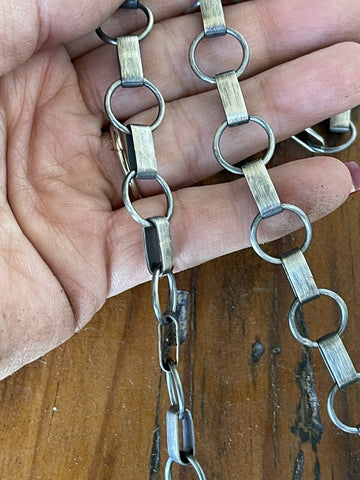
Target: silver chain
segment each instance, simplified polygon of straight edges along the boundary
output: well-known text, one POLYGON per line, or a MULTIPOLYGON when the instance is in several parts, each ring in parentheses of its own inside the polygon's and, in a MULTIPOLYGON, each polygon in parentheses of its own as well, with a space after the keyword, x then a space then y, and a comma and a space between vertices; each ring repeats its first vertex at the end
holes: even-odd
MULTIPOLYGON (((251 226, 250 239, 254 250, 266 261, 282 265, 296 297, 289 311, 289 324, 294 337, 305 346, 319 349, 335 383, 328 397, 328 411, 331 419, 344 432, 360 434, 360 427, 344 425, 338 418, 334 409, 334 401, 337 391, 360 380, 341 339, 347 323, 347 306, 335 292, 317 287, 304 255, 311 242, 312 230, 309 218, 299 207, 281 202, 265 166, 273 156, 275 145, 275 136, 269 124, 263 119, 254 115, 249 115, 238 79, 246 69, 249 59, 249 47, 245 38, 236 30, 227 26, 221 0, 199 0, 204 30, 197 35, 190 46, 189 59, 191 67, 196 75, 204 81, 217 86, 226 118, 214 134, 213 147, 215 157, 223 168, 246 179, 259 211, 251 226), (286 210, 298 215, 305 227, 306 233, 303 245, 284 254, 279 258, 272 257, 261 248, 257 236, 258 227, 262 220, 278 215, 286 210), (243 125, 253 121, 265 130, 268 140, 268 147, 264 158, 246 163, 240 167, 231 165, 224 157, 221 150, 221 138, 225 129, 243 125), (340 324, 338 331, 314 341, 302 335, 296 326, 296 312, 304 304, 319 298, 323 294, 336 302, 340 310, 340 324), (210 76, 199 68, 196 58, 196 50, 203 37, 210 38, 231 35, 239 42, 243 55, 236 69, 210 76)), ((192 415, 186 404, 182 382, 178 371, 180 344, 185 340, 189 299, 188 292, 178 289, 173 271, 174 263, 170 232, 170 221, 173 214, 174 204, 171 190, 165 179, 158 172, 152 132, 159 127, 165 115, 165 102, 161 93, 155 85, 144 77, 140 47, 140 41, 144 40, 153 28, 153 16, 151 10, 139 0, 127 0, 119 7, 125 9, 140 9, 147 16, 147 25, 139 35, 130 35, 111 38, 99 26, 97 33, 103 41, 116 47, 120 78, 111 85, 105 95, 105 110, 110 122, 114 146, 125 172, 122 191, 124 205, 134 220, 142 226, 145 256, 148 269, 152 277, 151 295, 154 313, 158 323, 158 344, 160 368, 165 372, 170 404, 166 417, 168 460, 165 467, 165 480, 172 480, 172 467, 174 463, 192 466, 200 480, 206 480, 203 470, 195 455, 195 439, 192 415), (152 125, 123 124, 117 118, 112 106, 112 96, 119 87, 124 88, 135 88, 146 87, 154 94, 158 104, 158 114, 152 125), (163 190, 167 205, 165 214, 144 218, 137 211, 134 202, 142 196, 136 180, 156 181, 163 190), (161 305, 159 295, 160 280, 165 277, 168 283, 168 294, 165 309, 161 305)))
POLYGON ((165 467, 165 480, 172 480, 172 467, 174 463, 187 466, 192 466, 200 480, 206 480, 203 470, 195 455, 195 435, 192 415, 186 405, 182 382, 178 371, 180 343, 185 342, 189 301, 189 293, 178 289, 173 271, 174 263, 170 231, 170 221, 173 215, 174 205, 171 189, 164 178, 159 176, 152 132, 159 127, 165 115, 165 102, 161 93, 155 85, 143 76, 140 41, 144 40, 153 28, 153 16, 151 10, 143 3, 137 0, 127 0, 119 7, 123 9, 141 9, 147 17, 147 24, 143 32, 138 35, 121 36, 114 38, 110 37, 99 27, 96 32, 103 41, 116 47, 120 77, 108 89, 105 96, 105 110, 111 124, 111 131, 114 145, 125 173, 122 189, 123 202, 130 215, 142 228, 145 257, 148 269, 152 277, 151 297, 155 316, 158 322, 158 348, 160 368, 165 372, 167 387, 171 405, 166 415, 167 445, 169 457, 165 467), (125 125, 118 120, 112 106, 112 96, 119 87, 126 88, 146 87, 154 94, 158 103, 158 114, 154 122, 148 126, 133 124, 125 125), (165 214, 148 218, 141 216, 136 209, 134 201, 142 196, 136 182, 137 180, 156 181, 162 189, 165 196, 167 205, 165 214), (168 283, 168 294, 165 309, 161 306, 159 293, 160 281, 165 277, 168 283))
MULTIPOLYGON (((304 255, 311 242, 312 234, 311 222, 306 214, 297 206, 281 202, 268 172, 265 166, 273 155, 275 146, 275 136, 269 124, 263 119, 248 113, 238 79, 246 68, 249 57, 249 47, 243 36, 237 31, 227 26, 221 0, 200 0, 200 8, 203 24, 203 31, 196 36, 191 45, 189 52, 189 59, 192 70, 202 80, 217 86, 224 111, 226 119, 218 128, 214 136, 213 149, 216 158, 223 168, 237 175, 244 175, 259 211, 251 226, 250 233, 251 244, 256 253, 265 260, 272 263, 282 265, 296 298, 289 311, 289 327, 295 338, 302 344, 310 348, 318 348, 335 383, 329 394, 327 405, 329 416, 336 426, 347 433, 360 434, 360 426, 349 426, 340 421, 335 412, 334 400, 338 390, 360 381, 360 374, 356 372, 348 353, 340 337, 345 332, 348 316, 346 304, 340 296, 331 290, 318 288, 304 255), (278 258, 269 255, 261 248, 257 236, 258 227, 262 220, 274 217, 285 210, 291 211, 299 217, 305 227, 306 235, 302 246, 285 253, 278 258), (268 148, 264 158, 246 163, 240 167, 229 164, 222 154, 220 144, 221 137, 226 128, 244 125, 250 122, 256 122, 264 129, 268 138, 268 148), (234 70, 223 72, 212 77, 201 70, 196 59, 196 48, 202 39, 223 36, 229 34, 236 38, 240 45, 243 55, 239 66, 234 70), (306 303, 312 302, 321 296, 329 296, 339 307, 340 317, 338 330, 314 341, 302 335, 297 328, 296 319, 296 312, 306 303)), ((351 142, 356 134, 355 128, 350 119, 349 112, 344 112, 343 116, 335 119, 338 123, 345 120, 351 132, 351 142)), ((324 151, 329 154, 329 147, 324 151)))

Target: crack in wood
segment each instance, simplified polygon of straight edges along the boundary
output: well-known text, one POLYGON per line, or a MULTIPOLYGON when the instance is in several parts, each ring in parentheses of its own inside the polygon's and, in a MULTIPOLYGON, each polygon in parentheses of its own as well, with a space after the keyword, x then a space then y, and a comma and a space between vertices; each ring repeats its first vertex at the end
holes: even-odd
MULTIPOLYGON (((320 415, 320 407, 318 398, 314 384, 314 378, 311 360, 311 349, 302 345, 302 357, 296 368, 295 378, 300 391, 300 399, 297 407, 295 423, 290 429, 300 440, 299 447, 299 451, 295 461, 293 480, 301 480, 303 477, 303 470, 305 459, 304 453, 301 446, 305 443, 310 443, 312 449, 315 454, 317 453, 317 447, 321 439, 324 427, 321 422, 320 415)), ((303 336, 307 336, 307 330, 301 309, 298 309, 297 316, 297 324, 299 331, 303 336)), ((320 467, 317 456, 314 466, 314 480, 320 480, 320 467)))

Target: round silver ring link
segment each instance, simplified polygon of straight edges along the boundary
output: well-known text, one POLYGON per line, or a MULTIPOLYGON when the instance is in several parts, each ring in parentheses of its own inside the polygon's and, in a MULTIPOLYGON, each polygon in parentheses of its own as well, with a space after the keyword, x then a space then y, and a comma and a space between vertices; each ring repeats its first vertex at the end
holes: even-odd
MULTIPOLYGON (((220 165, 225 169, 235 174, 239 175, 243 175, 243 170, 239 167, 234 166, 228 163, 223 156, 221 152, 220 145, 220 140, 222 135, 224 131, 228 126, 226 121, 219 126, 215 134, 213 142, 213 148, 215 156, 220 165)), ((249 120, 258 124, 264 129, 267 135, 269 143, 267 151, 264 157, 263 161, 265 165, 269 162, 272 157, 274 153, 276 143, 275 136, 271 127, 265 120, 260 117, 252 115, 249 115, 249 120)))
MULTIPOLYGON (((141 9, 146 15, 147 19, 147 24, 145 28, 138 36, 139 41, 145 39, 152 29, 154 24, 154 19, 152 11, 144 4, 139 2, 137 8, 141 9)), ((103 31, 101 27, 96 28, 96 32, 101 39, 106 43, 117 46, 117 42, 116 38, 110 37, 103 31)), ((120 6, 119 8, 125 8, 120 6)))
POLYGON ((182 384, 181 379, 176 366, 172 360, 168 364, 170 370, 166 372, 166 377, 167 387, 169 395, 171 405, 177 405, 179 409, 179 420, 182 420, 184 417, 184 413, 186 409, 185 398, 182 384))
MULTIPOLYGON (((196 458, 191 455, 187 455, 186 458, 195 471, 197 475, 199 480, 206 480, 206 477, 204 472, 200 464, 196 458)), ((166 464, 165 469, 165 480, 172 480, 172 466, 174 462, 176 461, 171 458, 169 458, 166 464)))
MULTIPOLYGON (((130 134, 129 129, 122 123, 118 120, 114 114, 111 106, 111 102, 112 96, 117 88, 121 87, 122 83, 121 78, 112 84, 106 92, 104 104, 106 113, 109 119, 114 126, 126 134, 130 134)), ((165 112, 165 102, 163 97, 161 93, 157 87, 151 82, 144 77, 144 81, 143 85, 153 92, 158 102, 159 107, 159 111, 157 116, 154 122, 150 126, 152 131, 156 129, 161 123, 163 119, 165 112)))
MULTIPOLYGON (((138 213, 133 206, 129 195, 131 181, 136 177, 136 172, 133 170, 126 175, 123 182, 122 189, 122 196, 124 205, 129 213, 136 222, 140 224, 144 227, 151 227, 152 224, 138 213)), ((173 214, 174 204, 172 194, 170 188, 165 180, 157 173, 154 179, 159 183, 163 190, 167 200, 167 210, 165 216, 169 222, 173 214)))
MULTIPOLYGON (((315 342, 301 335, 298 330, 296 324, 296 311, 301 305, 299 300, 297 298, 290 307, 289 316, 289 323, 290 329, 296 340, 300 343, 308 347, 313 348, 319 348, 318 342, 315 342)), ((341 314, 341 318, 340 325, 336 333, 341 336, 346 328, 348 316, 348 310, 346 304, 342 298, 336 293, 330 290, 326 289, 318 289, 318 294, 328 296, 331 298, 337 303, 340 309, 341 314)))
MULTIPOLYGON (((205 36, 204 32, 200 32, 194 39, 190 47, 189 52, 189 59, 190 65, 195 74, 201 79, 206 82, 212 84, 216 84, 215 76, 211 76, 202 71, 197 64, 195 56, 196 51, 197 47, 200 42, 205 36)), ((229 34, 238 40, 242 48, 243 54, 243 58, 239 66, 235 71, 238 78, 239 78, 246 68, 248 64, 250 55, 249 48, 246 40, 238 31, 228 27, 226 29, 226 33, 229 34)))
MULTIPOLYGON (((337 427, 347 433, 360 435, 360 425, 356 426, 349 426, 345 424, 340 420, 335 412, 334 401, 335 401, 335 397, 339 389, 338 385, 334 384, 329 394, 327 404, 327 408, 329 416, 332 421, 335 425, 337 427)), ((360 373, 357 374, 358 381, 360 381, 360 373)))
MULTIPOLYGON (((254 220, 251 226, 250 233, 250 241, 253 248, 258 255, 266 261, 275 264, 282 264, 282 259, 275 257, 269 255, 261 248, 257 239, 257 230, 262 218, 259 213, 254 220)), ((305 212, 298 207, 294 205, 290 204, 281 203, 281 207, 285 210, 291 211, 299 216, 303 223, 305 227, 306 231, 306 236, 303 244, 300 250, 304 253, 309 247, 311 242, 312 236, 312 227, 309 218, 305 213, 305 212)))
POLYGON ((175 315, 176 311, 177 291, 175 276, 173 272, 168 273, 162 276, 167 277, 169 285, 169 293, 168 297, 167 310, 163 313, 160 303, 159 294, 159 284, 161 276, 161 270, 158 266, 154 271, 152 281, 151 293, 152 295, 152 302, 155 315, 158 321, 162 325, 168 325, 169 321, 165 318, 167 314, 175 315))
POLYGON ((313 142, 308 138, 307 141, 308 148, 311 152, 315 153, 330 154, 334 154, 342 151, 348 148, 353 144, 357 137, 357 131, 354 123, 351 120, 349 124, 350 132, 350 136, 348 140, 342 144, 334 147, 330 147, 318 145, 313 142))

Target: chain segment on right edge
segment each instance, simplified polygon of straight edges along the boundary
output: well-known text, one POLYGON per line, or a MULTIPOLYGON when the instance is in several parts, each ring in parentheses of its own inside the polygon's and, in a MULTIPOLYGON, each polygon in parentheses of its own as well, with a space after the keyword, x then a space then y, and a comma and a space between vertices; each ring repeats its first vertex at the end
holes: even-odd
POLYGON ((158 171, 152 132, 162 123, 165 110, 165 104, 162 94, 155 85, 144 77, 141 58, 140 43, 150 32, 153 26, 153 16, 151 10, 139 0, 127 0, 119 7, 123 9, 141 9, 147 17, 147 25, 140 35, 120 36, 116 38, 109 37, 99 26, 97 33, 103 41, 116 47, 120 73, 120 78, 110 86, 105 96, 105 111, 110 121, 114 146, 125 173, 122 189, 123 202, 130 215, 142 226, 144 248, 147 266, 152 278, 152 301, 155 315, 158 321, 158 346, 160 367, 165 372, 167 387, 171 405, 166 416, 167 444, 169 457, 165 467, 165 480, 172 480, 172 467, 174 463, 187 466, 191 465, 200 480, 206 480, 202 467, 195 457, 195 439, 193 422, 190 410, 186 407, 184 391, 178 370, 179 360, 179 348, 186 335, 187 313, 189 302, 189 292, 178 290, 173 270, 174 264, 170 233, 170 222, 173 212, 173 198, 170 188, 164 178, 159 175, 158 171), (112 96, 119 87, 125 88, 135 88, 146 87, 155 94, 159 108, 155 121, 150 126, 130 124, 126 126, 118 120, 112 108, 112 96), (166 214, 147 218, 142 217, 135 208, 133 202, 141 196, 140 191, 136 184, 136 180, 155 181, 161 186, 167 201, 166 214), (160 279, 167 277, 168 287, 168 298, 165 312, 160 303, 159 292, 160 279))
POLYGON ((249 59, 249 47, 244 37, 238 31, 226 26, 223 8, 221 0, 200 0, 200 9, 204 29, 194 38, 189 51, 189 62, 194 73, 205 82, 216 85, 222 102, 226 119, 217 129, 213 142, 213 150, 217 160, 223 168, 237 175, 245 177, 259 211, 251 226, 250 235, 251 244, 256 253, 265 260, 272 263, 282 265, 295 295, 295 299, 289 311, 289 326, 295 338, 302 344, 311 348, 318 348, 335 383, 329 394, 327 405, 329 416, 336 426, 347 433, 360 434, 360 425, 350 426, 343 423, 335 413, 334 402, 337 391, 360 381, 360 375, 355 369, 341 338, 346 327, 348 316, 346 304, 339 295, 328 289, 318 288, 304 255, 311 242, 312 234, 311 222, 306 214, 297 206, 281 202, 266 167, 274 152, 275 146, 275 136, 270 126, 264 119, 248 113, 238 79, 246 69, 249 59), (304 225, 306 233, 303 245, 288 252, 277 258, 269 255, 261 248, 257 236, 258 228, 261 221, 275 216, 284 211, 289 211, 298 216, 304 225), (224 157, 221 151, 220 141, 225 129, 243 125, 253 121, 263 128, 268 138, 268 147, 263 159, 248 162, 240 167, 231 165, 224 157), (211 38, 224 36, 231 35, 239 42, 243 54, 240 64, 236 70, 226 71, 213 76, 206 74, 198 65, 196 58, 196 50, 203 37, 211 38), (306 303, 314 301, 321 296, 329 296, 338 306, 340 315, 338 330, 314 341, 311 340, 299 332, 296 321, 296 313, 306 303))

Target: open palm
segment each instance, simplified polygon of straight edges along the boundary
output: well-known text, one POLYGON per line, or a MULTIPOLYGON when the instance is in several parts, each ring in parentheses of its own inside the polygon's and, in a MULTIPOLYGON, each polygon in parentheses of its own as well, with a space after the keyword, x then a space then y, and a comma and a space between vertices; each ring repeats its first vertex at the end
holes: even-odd
MULTIPOLYGON (((0 0, 1 19, 0 32, 0 169, 1 194, 0 217, 1 278, 0 376, 4 377, 62 342, 87 323, 108 297, 148 279, 143 258, 140 229, 122 207, 121 194, 122 171, 111 146, 102 104, 105 90, 118 76, 114 47, 103 45, 91 32, 116 9, 118 1, 43 2, 40 9, 30 0, 20 13, 18 3, 0 0)), ((218 167, 211 154, 211 138, 223 115, 216 101, 216 91, 202 91, 204 86, 192 73, 186 62, 187 49, 194 35, 200 31, 201 21, 198 15, 178 16, 190 5, 186 0, 150 2, 158 23, 142 47, 145 75, 161 89, 168 104, 164 124, 154 133, 160 172, 176 192, 172 232, 177 270, 183 269, 248 245, 248 230, 257 209, 243 180, 217 186, 189 187, 217 171, 218 167)), ((242 85, 250 112, 266 118, 273 126, 279 141, 331 115, 360 104, 359 6, 347 1, 290 2, 257 0, 226 8, 228 23, 242 32, 249 42, 253 57, 242 85)), ((271 170, 282 200, 300 205, 314 219, 329 213, 346 199, 352 187, 349 171, 335 159, 319 158, 299 161, 271 170)), ((137 97, 121 94, 120 119, 152 117, 152 99, 137 88, 137 97)), ((262 148, 263 140, 256 130, 238 134, 236 144, 228 146, 228 154, 240 160, 262 148)), ((154 188, 136 205, 144 215, 158 214, 164 209, 162 196, 154 188)), ((289 228, 278 221, 263 234, 267 240, 289 228)), ((230 49, 228 61, 235 63, 238 54, 230 49)), ((221 62, 224 50, 217 53, 221 62)))

